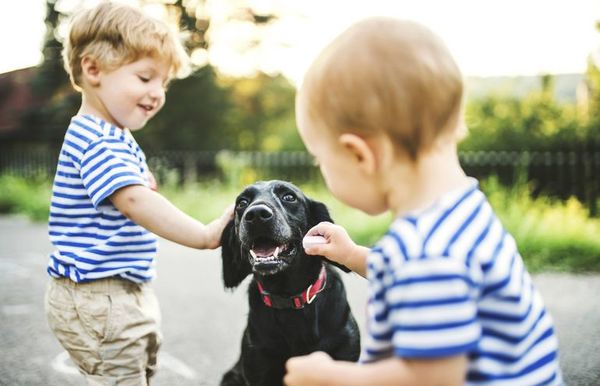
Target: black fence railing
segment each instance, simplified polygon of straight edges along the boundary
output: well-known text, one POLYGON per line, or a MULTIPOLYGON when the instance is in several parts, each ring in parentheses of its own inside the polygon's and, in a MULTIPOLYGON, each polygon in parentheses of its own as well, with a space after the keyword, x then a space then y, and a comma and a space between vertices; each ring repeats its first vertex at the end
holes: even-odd
MULTIPOLYGON (((552 152, 528 151, 469 151, 460 153, 460 160, 467 174, 482 179, 495 175, 503 185, 509 186, 523 180, 528 181, 532 186, 534 195, 545 194, 562 199, 575 196, 587 206, 593 215, 598 215, 598 202, 600 198, 600 148, 552 152)), ((272 152, 194 151, 164 151, 147 154, 150 167, 159 181, 170 179, 178 183, 208 179, 218 179, 236 184, 247 183, 260 179, 282 179, 301 183, 321 180, 320 174, 310 155, 304 152, 272 152)), ((5 173, 26 177, 41 176, 53 176, 59 150, 0 148, 0 174, 5 173)))

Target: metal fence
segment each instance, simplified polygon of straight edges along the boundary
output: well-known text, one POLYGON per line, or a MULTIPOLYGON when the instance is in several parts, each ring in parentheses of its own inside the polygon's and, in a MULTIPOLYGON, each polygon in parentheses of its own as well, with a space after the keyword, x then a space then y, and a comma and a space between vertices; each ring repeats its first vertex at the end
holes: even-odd
MULTIPOLYGON (((502 184, 509 186, 525 179, 532 185, 534 195, 545 194, 562 199, 574 196, 587 205, 593 215, 597 215, 600 190, 600 148, 584 149, 553 152, 523 151, 472 151, 460 153, 460 161, 467 174, 482 179, 495 175, 502 184)), ((248 183, 260 179, 282 179, 300 183, 322 180, 320 174, 310 155, 304 152, 269 152, 195 151, 164 151, 147 154, 150 167, 159 181, 171 180, 177 183, 209 179, 217 179, 235 184, 248 183)), ((5 173, 27 177, 42 176, 53 176, 59 150, 0 148, 0 174, 5 173)))

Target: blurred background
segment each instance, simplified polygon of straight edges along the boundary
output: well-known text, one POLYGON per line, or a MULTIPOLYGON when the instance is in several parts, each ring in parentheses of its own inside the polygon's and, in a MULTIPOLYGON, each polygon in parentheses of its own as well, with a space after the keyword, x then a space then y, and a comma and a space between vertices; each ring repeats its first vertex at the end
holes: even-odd
MULTIPOLYGON (((336 218, 350 229, 353 236, 366 245, 376 239, 389 222, 389 217, 368 218, 337 203, 324 189, 320 175, 304 148, 294 127, 294 90, 312 59, 327 42, 354 21, 369 15, 388 15, 415 19, 429 26, 446 40, 464 71, 467 85, 466 118, 470 133, 460 146, 461 161, 468 174, 479 178, 508 227, 516 237, 531 269, 600 271, 599 203, 600 177, 600 3, 591 0, 557 1, 453 1, 426 0, 418 2, 373 0, 368 2, 333 0, 143 0, 130 2, 177 27, 195 66, 190 77, 174 82, 168 91, 166 107, 136 136, 164 193, 180 207, 205 221, 217 215, 242 187, 258 179, 278 178, 292 181, 331 205, 336 218), (200 205, 203 195, 210 199, 211 205, 200 205)), ((29 0, 1 2, 0 9, 0 39, 3 53, 0 60, 0 213, 21 213, 41 222, 47 220, 49 193, 60 144, 70 117, 78 110, 80 95, 72 90, 59 55, 68 17, 79 7, 92 6, 98 0, 29 0)))
MULTIPOLYGON (((600 383, 600 352, 597 347, 600 309, 593 297, 600 285, 600 3, 596 0, 549 1, 545 0, 426 0, 416 1, 394 0, 131 0, 156 17, 165 19, 178 29, 195 66, 190 77, 171 83, 164 109, 143 129, 135 134, 159 183, 159 191, 184 211, 205 222, 215 218, 244 186, 260 179, 278 178, 296 183, 312 197, 328 204, 335 221, 346 227, 357 242, 368 245, 379 238, 391 220, 388 214, 372 218, 339 203, 326 191, 319 173, 295 132, 294 95, 302 75, 319 50, 352 22, 372 14, 414 19, 430 27, 445 39, 464 72, 467 88, 466 119, 470 134, 460 145, 460 160, 467 173, 481 180, 481 186, 509 231, 514 235, 526 263, 556 316, 565 374, 572 385, 600 383)), ((67 19, 77 7, 94 5, 99 0, 8 0, 0 2, 0 262, 1 348, 0 384, 79 384, 80 378, 54 375, 48 361, 62 351, 45 326, 42 301, 46 277, 44 267, 51 246, 45 235, 50 191, 61 141, 71 116, 78 110, 80 97, 72 89, 59 57, 67 19)), ((163 242, 160 255, 162 276, 156 284, 165 314, 166 351, 184 359, 206 384, 213 385, 235 356, 245 310, 243 290, 234 299, 220 288, 218 252, 205 253, 211 266, 207 269, 194 251, 163 242), (213 304, 221 318, 191 304, 213 304), (176 280, 191 263, 199 266, 189 271, 181 286, 176 280)), ((359 280, 348 288, 356 315, 363 315, 365 283, 359 280)), ((199 384, 192 375, 185 383, 171 371, 158 384, 199 384)), ((182 367, 171 358, 171 368, 182 367)))

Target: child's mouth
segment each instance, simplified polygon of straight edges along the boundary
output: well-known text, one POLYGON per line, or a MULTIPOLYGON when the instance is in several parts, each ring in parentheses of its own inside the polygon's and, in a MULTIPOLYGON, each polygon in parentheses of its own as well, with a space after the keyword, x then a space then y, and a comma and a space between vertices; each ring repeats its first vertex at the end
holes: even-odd
POLYGON ((140 105, 142 104, 138 105, 138 107, 139 107, 147 113, 149 113, 153 110, 153 106, 147 105, 140 105))

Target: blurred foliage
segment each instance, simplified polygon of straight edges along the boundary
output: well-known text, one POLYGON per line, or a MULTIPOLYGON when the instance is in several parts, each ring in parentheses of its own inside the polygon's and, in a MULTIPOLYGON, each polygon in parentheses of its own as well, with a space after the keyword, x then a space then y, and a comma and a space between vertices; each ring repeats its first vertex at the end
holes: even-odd
POLYGON ((291 85, 287 79, 282 76, 270 77, 264 74, 259 74, 255 77, 238 79, 232 78, 223 79, 221 83, 229 90, 233 98, 233 104, 229 124, 234 126, 242 125, 246 130, 238 134, 237 141, 231 144, 232 148, 239 149, 247 149, 269 151, 305 149, 295 129, 294 108, 295 89, 291 85))
MULTIPOLYGON (((173 82, 167 94, 167 102, 161 112, 148 123, 147 127, 135 136, 146 150, 174 149, 179 150, 214 150, 224 148, 240 150, 248 149, 272 151, 303 148, 295 129, 293 109, 294 87, 282 76, 268 76, 260 72, 250 78, 228 78, 220 74, 210 65, 196 67, 189 78, 173 82)), ((81 96, 72 89, 62 63, 59 30, 68 17, 68 12, 64 11, 60 1, 47 0, 46 33, 43 49, 44 60, 31 83, 32 92, 43 104, 32 107, 22 115, 20 129, 14 140, 42 142, 55 147, 60 145, 66 126, 79 107, 81 96)), ((197 50, 206 50, 210 48, 206 34, 210 26, 210 15, 206 13, 205 2, 200 0, 142 0, 142 4, 163 4, 169 19, 177 23, 185 39, 184 43, 190 54, 197 50)), ((276 19, 276 15, 257 13, 253 11, 249 1, 240 1, 237 13, 232 18, 252 23, 258 28, 276 19)))
POLYGON ((577 105, 573 104, 560 104, 553 98, 553 77, 544 75, 541 79, 540 90, 531 93, 521 99, 515 97, 491 95, 482 98, 470 100, 466 108, 466 120, 469 133, 460 146, 461 150, 562 150, 585 142, 593 136, 578 113, 577 105))
MULTIPOLYGON (((508 231, 514 236, 524 260, 531 271, 600 272, 600 218, 591 218, 580 202, 573 198, 565 202, 550 199, 546 197, 531 198, 529 185, 523 183, 507 188, 500 185, 497 179, 492 178, 482 182, 481 187, 488 197, 492 206, 508 231)), ((159 192, 185 212, 206 223, 218 216, 228 205, 232 204, 243 187, 239 180, 233 184, 211 181, 181 185, 173 178, 159 186, 159 192)), ((48 215, 51 184, 45 178, 28 178, 0 175, 0 213, 20 213, 38 221, 45 221, 48 215)), ((334 199, 322 184, 313 183, 300 186, 309 197, 324 202, 328 207, 335 222, 345 227, 356 242, 367 246, 372 245, 384 234, 392 219, 389 214, 373 217, 351 208, 334 199)))
MULTIPOLYGON (((587 128, 590 134, 596 138, 600 138, 600 48, 597 48, 595 52, 588 58, 588 68, 586 73, 587 87, 586 91, 589 93, 589 105, 585 107, 585 118, 587 118, 587 128)), ((600 21, 597 21, 596 28, 600 34, 600 21)))
POLYGON ((515 237, 520 252, 530 271, 550 270, 578 272, 600 271, 600 218, 591 218, 587 209, 576 198, 571 198, 564 202, 544 196, 540 196, 534 199, 531 194, 532 187, 523 181, 508 188, 501 186, 495 177, 482 181, 481 188, 486 194, 491 204, 507 230, 515 237))
MULTIPOLYGON (((295 128, 294 113, 294 88, 286 78, 259 73, 249 78, 233 78, 224 76, 209 64, 195 69, 190 77, 174 82, 167 94, 167 103, 163 109, 136 137, 146 151, 171 150, 218 150, 222 149, 275 151, 304 149, 295 128)), ((591 55, 585 81, 589 102, 585 99, 577 103, 558 103, 554 97, 554 79, 550 76, 543 76, 538 90, 523 97, 501 94, 467 99, 466 120, 470 133, 460 145, 460 150, 559 150, 578 148, 593 141, 597 146, 600 135, 600 71, 597 64, 600 60, 600 54, 591 55)), ((44 58, 31 85, 33 91, 45 103, 32 108, 23 115, 17 136, 19 140, 37 141, 59 146, 69 119, 78 109, 80 96, 71 89, 60 58, 61 45, 59 33, 60 27, 69 15, 60 0, 47 0, 46 33, 43 49, 44 58)), ((210 9, 205 0, 140 0, 141 4, 162 5, 168 18, 180 27, 190 54, 210 51, 210 30, 212 23, 210 9)), ((227 20, 240 21, 258 28, 266 26, 279 16, 275 14, 254 11, 250 0, 224 3, 233 9, 227 20)), ((249 51, 255 42, 249 42, 249 51)))
POLYGON ((48 217, 51 192, 51 184, 47 178, 26 178, 7 175, 0 175, 0 213, 5 214, 22 214, 33 220, 40 221, 46 221, 48 217))
POLYGON ((197 70, 185 79, 174 81, 167 93, 167 100, 163 108, 146 126, 143 130, 135 133, 136 138, 145 151, 164 149, 193 150, 207 150, 220 148, 236 137, 235 130, 231 130, 227 123, 227 116, 233 107, 229 91, 218 86, 216 79, 217 75, 212 67, 206 66, 197 70))
MULTIPOLYGON (((466 118, 469 134, 460 146, 460 150, 536 150, 540 151, 591 148, 599 149, 600 143, 600 50, 598 49, 589 57, 587 70, 583 82, 578 85, 576 103, 558 103, 554 98, 554 79, 551 75, 542 76, 539 91, 533 92, 523 98, 500 95, 491 95, 481 98, 468 100, 466 108, 466 118)), ((600 21, 595 26, 600 33, 600 21)))

